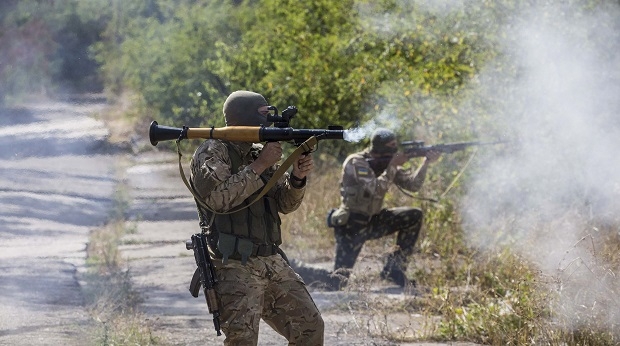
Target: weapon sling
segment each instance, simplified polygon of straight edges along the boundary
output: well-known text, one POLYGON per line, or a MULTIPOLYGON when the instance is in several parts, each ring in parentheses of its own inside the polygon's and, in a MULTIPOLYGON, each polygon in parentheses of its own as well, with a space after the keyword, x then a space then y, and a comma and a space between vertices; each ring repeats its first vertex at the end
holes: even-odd
POLYGON ((208 207, 199 197, 189 183, 184 173, 181 160, 182 156, 179 144, 181 139, 180 137, 176 142, 179 161, 179 169, 181 177, 184 183, 199 204, 204 208, 212 213, 212 217, 207 226, 210 226, 213 220, 214 214, 221 214, 219 215, 230 214, 239 211, 248 207, 259 200, 261 198, 276 184, 279 179, 288 169, 299 156, 303 153, 311 152, 317 143, 318 141, 315 136, 312 136, 296 148, 294 152, 290 155, 276 171, 271 178, 265 185, 255 199, 246 205, 240 208, 234 208, 227 212, 217 212, 208 207))

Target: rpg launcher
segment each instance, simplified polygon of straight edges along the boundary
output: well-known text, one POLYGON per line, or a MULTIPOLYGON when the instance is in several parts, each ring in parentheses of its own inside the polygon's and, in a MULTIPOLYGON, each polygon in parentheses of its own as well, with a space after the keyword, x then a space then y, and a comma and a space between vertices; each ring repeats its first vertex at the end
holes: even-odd
POLYGON ((296 145, 300 145, 309 138, 314 136, 317 140, 328 139, 344 139, 344 130, 342 126, 328 126, 328 129, 294 129, 288 125, 290 121, 298 109, 290 105, 279 117, 277 110, 274 106, 270 106, 270 110, 275 112, 275 114, 270 114, 266 117, 267 122, 274 122, 274 127, 256 126, 231 126, 220 128, 187 128, 189 127, 177 128, 159 125, 155 120, 151 123, 149 131, 149 137, 150 141, 153 146, 157 145, 159 141, 190 139, 218 139, 230 141, 236 141, 256 143, 270 141, 287 141, 292 142, 296 145))

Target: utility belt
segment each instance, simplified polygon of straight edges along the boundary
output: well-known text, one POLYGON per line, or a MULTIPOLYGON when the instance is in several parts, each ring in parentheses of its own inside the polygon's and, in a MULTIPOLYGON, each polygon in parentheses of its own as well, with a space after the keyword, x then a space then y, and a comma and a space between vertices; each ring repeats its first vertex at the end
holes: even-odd
POLYGON ((229 259, 240 260, 245 265, 249 257, 265 257, 277 254, 283 254, 283 253, 276 244, 255 244, 250 239, 237 237, 233 235, 223 233, 219 233, 218 238, 217 245, 211 243, 208 245, 217 250, 214 257, 222 260, 225 265, 229 259))
MULTIPOLYGON (((249 257, 265 257, 277 254, 279 249, 277 245, 273 244, 253 244, 253 247, 249 257)), ((229 256, 230 259, 241 260, 243 256, 237 252, 236 252, 229 256)))
POLYGON ((369 223, 372 217, 366 214, 361 213, 351 212, 349 218, 349 223, 354 222, 359 224, 363 224, 365 225, 369 223))

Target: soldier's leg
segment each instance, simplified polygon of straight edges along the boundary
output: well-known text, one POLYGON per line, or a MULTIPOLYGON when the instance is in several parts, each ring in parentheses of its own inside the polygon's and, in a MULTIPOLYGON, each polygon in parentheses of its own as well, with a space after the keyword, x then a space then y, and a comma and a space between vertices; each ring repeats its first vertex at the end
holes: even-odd
POLYGON ((401 252, 406 257, 410 256, 413 252, 416 243, 423 223, 423 213, 419 208, 393 208, 386 211, 386 216, 382 217, 380 212, 379 219, 387 219, 385 223, 390 224, 398 230, 396 244, 401 252))
POLYGON ((324 322, 319 311, 303 283, 297 275, 282 258, 276 255, 264 258, 269 272, 270 282, 266 288, 263 315, 264 321, 289 341, 289 345, 295 345, 322 346, 324 342, 324 322))
POLYGON ((382 277, 391 279, 399 285, 404 286, 408 283, 415 284, 415 282, 409 282, 405 275, 408 262, 408 258, 413 252, 415 244, 418 238, 423 221, 423 214, 421 210, 414 208, 401 207, 397 208, 385 209, 373 218, 371 237, 376 238, 398 231, 396 242, 398 249, 388 256, 386 263, 382 272, 382 277))
POLYGON ((268 281, 260 276, 264 271, 264 265, 260 262, 256 262, 255 258, 250 258, 245 266, 240 261, 230 260, 227 265, 222 265, 220 260, 214 260, 218 282, 215 287, 218 296, 221 328, 225 336, 224 345, 257 345, 258 339, 260 318, 263 310, 264 292, 268 281))
POLYGON ((335 227, 334 232, 336 241, 335 270, 344 269, 352 269, 365 242, 368 238, 368 227, 349 224, 343 227, 335 227))
POLYGON ((404 207, 384 209, 371 219, 371 230, 369 233, 369 239, 375 239, 397 232, 396 244, 399 248, 399 252, 406 256, 411 255, 420 232, 423 222, 423 214, 420 209, 404 207))
POLYGON ((337 290, 341 289, 342 279, 338 274, 335 274, 330 270, 307 264, 297 259, 289 259, 289 264, 294 271, 301 276, 306 286, 316 287, 328 290, 337 290))

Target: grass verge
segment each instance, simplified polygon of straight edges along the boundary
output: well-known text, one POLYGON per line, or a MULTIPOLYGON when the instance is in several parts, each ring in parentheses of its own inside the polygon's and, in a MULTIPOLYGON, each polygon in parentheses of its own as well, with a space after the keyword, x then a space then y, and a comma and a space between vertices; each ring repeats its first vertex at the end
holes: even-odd
POLYGON ((97 344, 105 346, 112 345, 160 345, 160 339, 154 335, 148 320, 137 310, 141 300, 140 296, 133 288, 130 272, 122 258, 118 247, 124 234, 131 232, 123 218, 128 205, 127 187, 123 183, 119 183, 116 188, 113 208, 112 208, 110 220, 106 225, 91 232, 87 252, 87 271, 84 278, 86 284, 84 289, 89 312, 94 320, 100 324, 96 336, 97 344))

